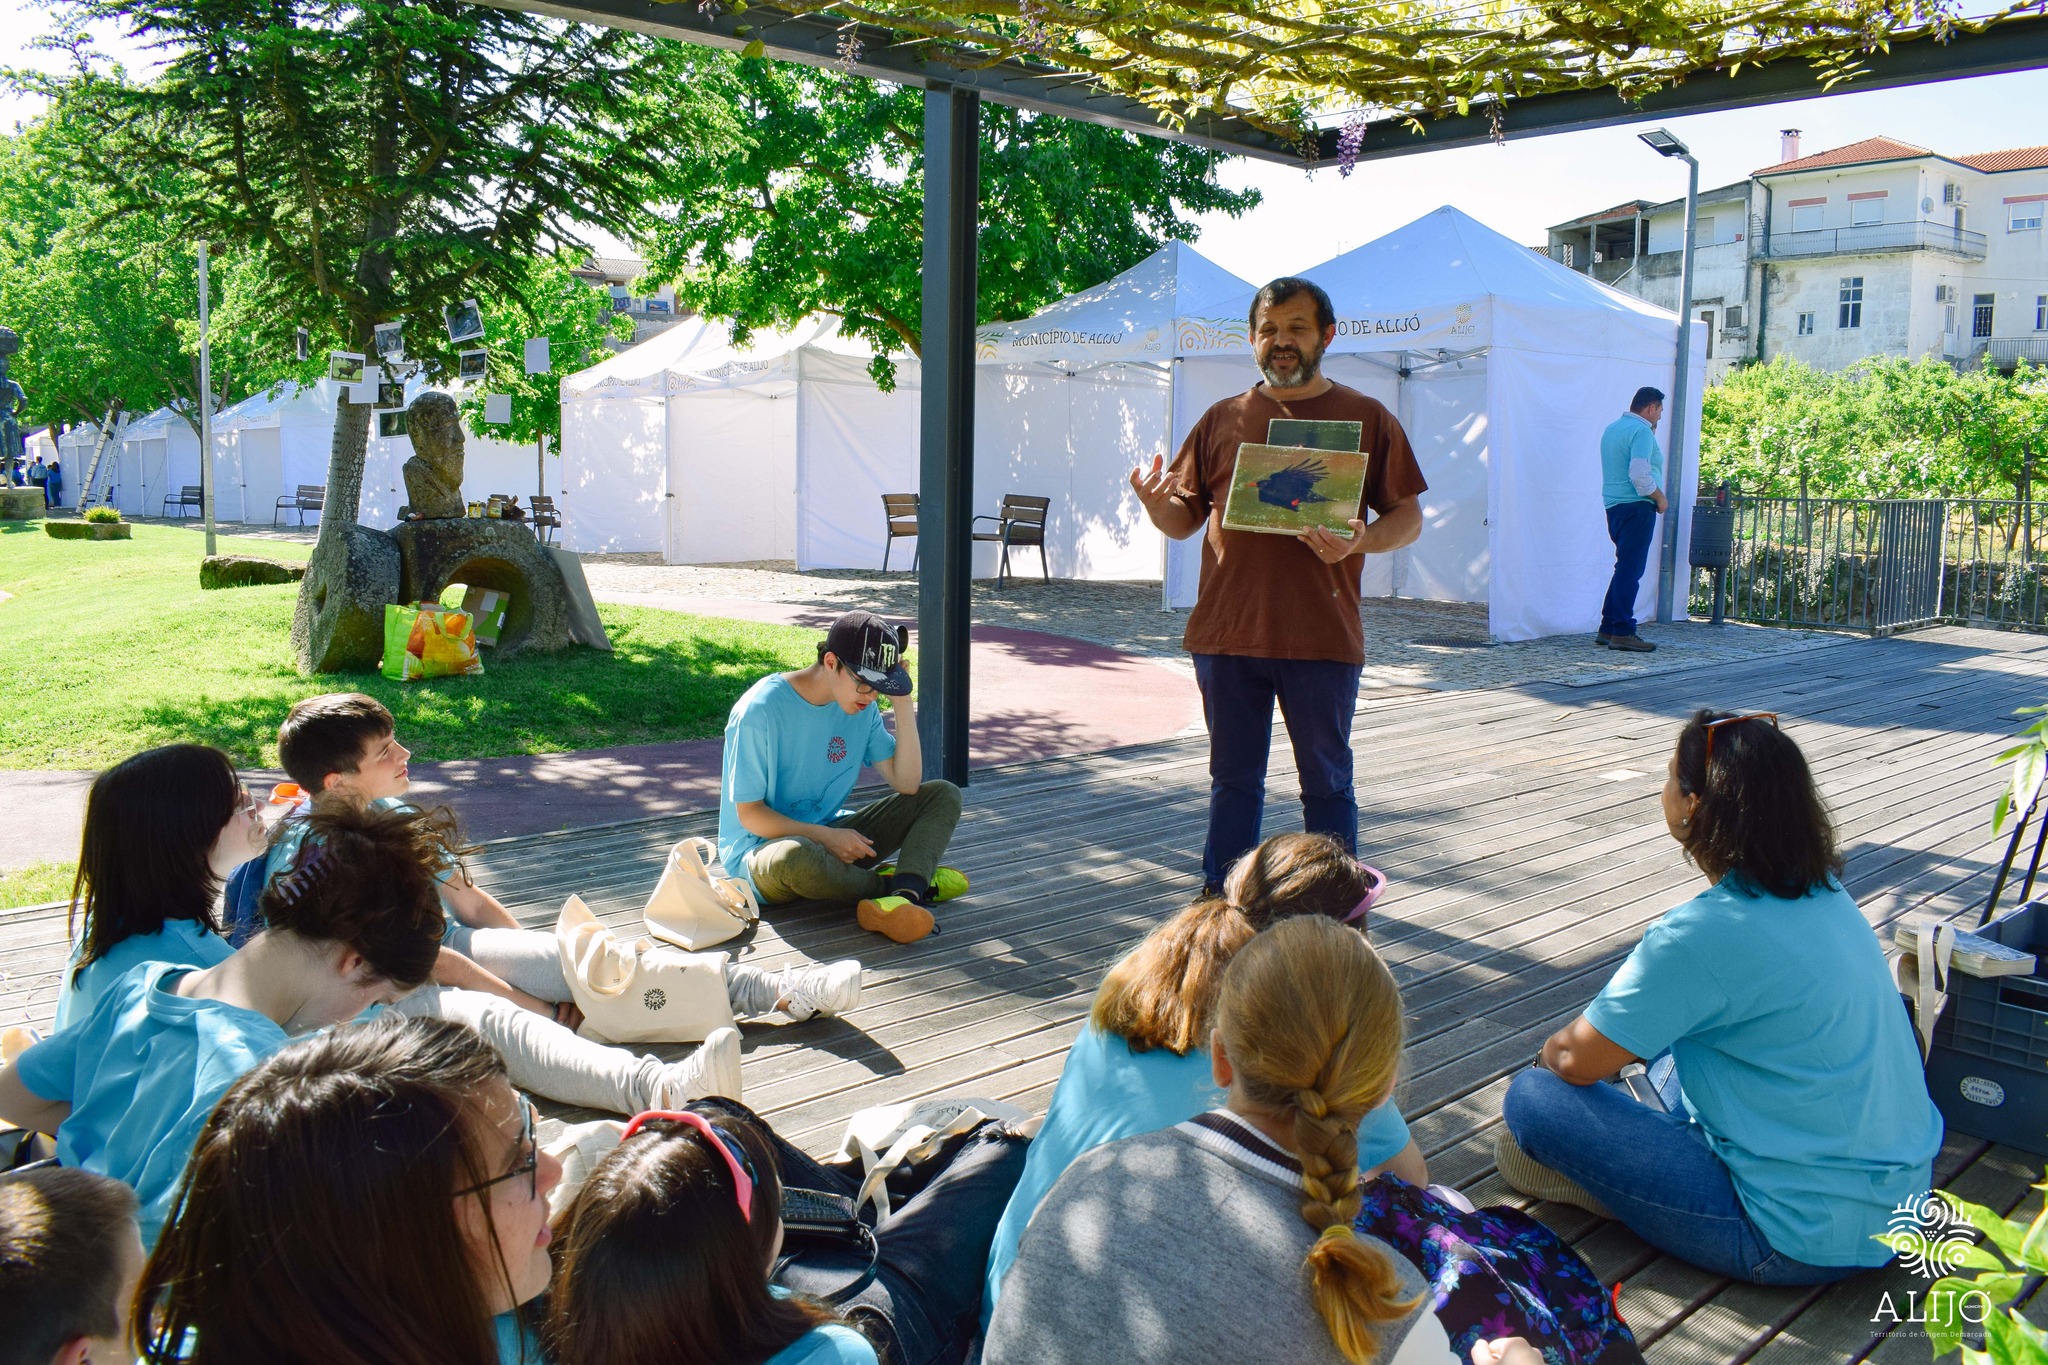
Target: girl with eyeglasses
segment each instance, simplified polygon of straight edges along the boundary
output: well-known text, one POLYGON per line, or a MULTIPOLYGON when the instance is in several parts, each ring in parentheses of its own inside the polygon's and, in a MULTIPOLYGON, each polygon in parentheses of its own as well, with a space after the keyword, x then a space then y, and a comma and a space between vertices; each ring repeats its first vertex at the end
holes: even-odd
POLYGON ((535 1142, 533 1107, 508 1085, 501 1059, 477 1034, 459 1023, 384 1015, 289 1046, 246 1075, 223 1097, 200 1135, 170 1223, 144 1270, 135 1301, 149 1365, 538 1365, 541 1357, 521 1312, 546 1290, 550 1274, 547 1194, 561 1178, 561 1166, 535 1142))
POLYGON ((160 960, 203 969, 222 962, 233 950, 222 937, 214 908, 225 879, 243 862, 264 852, 265 834, 258 807, 241 784, 231 760, 219 750, 196 744, 177 744, 140 752, 98 775, 89 791, 71 913, 76 949, 60 990, 55 1020, 59 1028, 90 1014, 106 986, 140 963, 160 960))
POLYGON ((1815 1284, 1839 1279, 1891 1259, 1878 1240, 1896 1208, 1925 1194, 1944 1128, 1926 1089, 1917 1044, 1877 937, 1839 879, 1842 864, 1831 820, 1802 753, 1771 715, 1700 711, 1682 727, 1669 762, 1661 801, 1665 827, 1710 885, 1657 920, 1585 1013, 1547 1040, 1536 1067, 1519 1074, 1507 1092, 1497 1154, 1501 1175, 1518 1190, 1620 1219, 1650 1244, 1711 1271, 1760 1284, 1815 1284), (1630 1089, 1598 1083, 1649 1062, 1630 1089))
POLYGON ((0 1119, 55 1136, 59 1161, 123 1180, 137 1192, 143 1243, 152 1244, 167 1217, 176 1185, 209 1110, 236 1079, 301 1033, 322 1029, 397 998, 427 978, 438 952, 443 923, 433 874, 448 851, 446 821, 415 812, 366 812, 323 802, 308 816, 309 832, 287 874, 267 887, 263 901, 266 927, 243 947, 210 967, 146 961, 104 986, 91 1012, 28 1049, 0 1073, 0 1119))

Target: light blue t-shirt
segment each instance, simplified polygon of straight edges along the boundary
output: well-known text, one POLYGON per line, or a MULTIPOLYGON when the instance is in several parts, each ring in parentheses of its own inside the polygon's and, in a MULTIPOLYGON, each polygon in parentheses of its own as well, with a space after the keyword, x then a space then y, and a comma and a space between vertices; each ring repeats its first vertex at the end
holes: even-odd
POLYGON ((176 1187, 210 1110, 237 1079, 290 1041, 281 1027, 266 1015, 214 1000, 173 995, 176 980, 193 969, 185 965, 150 962, 108 984, 91 1013, 24 1052, 15 1063, 20 1080, 32 1093, 46 1100, 69 1102, 72 1110, 55 1137, 59 1162, 123 1180, 137 1193, 143 1246, 152 1248, 169 1214, 176 1187))
POLYGON ((194 920, 169 920, 155 933, 133 935, 113 946, 106 954, 75 974, 67 967, 55 1017, 55 1028, 61 1030, 89 1015, 106 989, 126 973, 145 962, 163 962, 198 968, 211 967, 226 959, 234 951, 227 941, 194 920))
POLYGON ((1636 490, 1628 475, 1631 462, 1638 458, 1645 460, 1657 485, 1663 486, 1664 456, 1649 421, 1630 411, 1605 428, 1601 441, 1604 504, 1610 507, 1624 503, 1650 500, 1636 490))
POLYGON ((895 753, 895 738, 886 727, 880 707, 873 703, 850 715, 834 702, 814 706, 803 698, 782 673, 758 680, 733 706, 725 729, 718 842, 721 861, 728 876, 751 879, 746 857, 766 841, 743 828, 736 813, 739 803, 760 801, 785 818, 805 823, 828 824, 838 817, 864 766, 888 759, 895 753))
POLYGON ((812 1329, 769 1359, 765 1365, 879 1365, 879 1357, 872 1344, 858 1332, 837 1324, 827 1324, 812 1329))
MULTIPOLYGON (((1221 1105, 1225 1093, 1215 1084, 1211 1059, 1205 1048, 1180 1056, 1161 1048, 1136 1053, 1124 1039, 1089 1026, 1085 1027, 1071 1047, 1041 1129, 1028 1147, 1024 1169, 996 1230, 989 1257, 982 1317, 984 1331, 1031 1215, 1067 1168, 1084 1153, 1111 1141, 1170 1128, 1221 1105)), ((1410 1142, 1409 1130, 1392 1099, 1365 1115, 1358 1132, 1359 1169, 1371 1169, 1397 1156, 1410 1142)))
POLYGON ((1652 924, 1618 973, 1586 1010, 1587 1021, 1615 1044, 1644 1059, 1671 1049, 1687 1109, 1727 1168, 1746 1212, 1775 1251, 1815 1266, 1881 1265, 1891 1253, 1875 1240, 1898 1205, 1927 1191, 1944 1127, 1927 1091, 1915 1037, 1876 936, 1850 896, 1833 883, 1795 901, 1769 896, 1732 874, 1652 924))

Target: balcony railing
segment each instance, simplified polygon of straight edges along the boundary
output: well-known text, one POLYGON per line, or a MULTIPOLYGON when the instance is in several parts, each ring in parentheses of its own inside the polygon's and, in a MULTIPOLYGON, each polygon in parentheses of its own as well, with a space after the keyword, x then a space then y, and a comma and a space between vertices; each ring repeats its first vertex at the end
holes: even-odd
POLYGON ((1927 220, 1907 223, 1889 223, 1810 231, 1772 233, 1763 255, 1772 259, 1896 251, 1931 250, 1974 260, 1983 260, 1988 252, 1986 235, 1927 220))

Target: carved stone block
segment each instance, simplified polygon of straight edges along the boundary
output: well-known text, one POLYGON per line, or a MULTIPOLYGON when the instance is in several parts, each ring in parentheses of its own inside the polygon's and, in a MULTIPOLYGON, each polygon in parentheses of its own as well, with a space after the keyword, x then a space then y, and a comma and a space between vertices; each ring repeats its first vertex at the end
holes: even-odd
POLYGON ((294 656, 307 672, 374 671, 382 658, 384 606, 400 600, 400 549, 390 535, 357 525, 327 526, 308 563, 290 634, 294 656))
POLYGON ((396 544, 402 565, 399 601, 435 601, 451 582, 507 592, 510 605, 493 657, 504 657, 522 648, 556 651, 569 646, 569 594, 560 571, 525 525, 485 519, 460 518, 412 521, 395 528, 390 537, 396 544))

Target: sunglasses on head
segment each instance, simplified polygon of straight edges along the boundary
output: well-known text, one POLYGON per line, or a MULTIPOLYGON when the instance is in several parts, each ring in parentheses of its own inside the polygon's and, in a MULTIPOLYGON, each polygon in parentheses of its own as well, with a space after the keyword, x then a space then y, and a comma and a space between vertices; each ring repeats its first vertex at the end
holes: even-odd
POLYGON ((1724 717, 1707 723, 1704 728, 1705 734, 1705 754, 1704 763, 1710 763, 1711 759, 1715 733, 1719 728, 1751 720, 1768 720, 1774 729, 1779 728, 1779 718, 1777 713, 1751 713, 1724 717))
POLYGON ((1347 924, 1357 924, 1362 932, 1365 928, 1365 918, 1372 905, 1381 897, 1387 886, 1386 875, 1379 870, 1361 862, 1357 865, 1368 878, 1369 884, 1367 891, 1355 907, 1344 916, 1343 922, 1347 924))
POLYGON ((735 1136, 711 1123, 701 1115, 687 1111, 646 1111, 632 1118, 625 1129, 620 1142, 628 1141, 644 1129, 659 1125, 671 1131, 678 1126, 692 1129, 701 1134, 724 1160, 733 1177, 737 1202, 744 1219, 750 1222, 753 1191, 758 1179, 748 1153, 735 1136))
POLYGON ((481 1193, 501 1183, 525 1176, 529 1182, 529 1198, 538 1197, 537 1174, 539 1153, 536 1135, 537 1112, 531 1101, 522 1096, 517 1096, 522 1109, 522 1133, 518 1151, 522 1153, 519 1162, 509 1170, 497 1176, 455 1191, 455 1198, 481 1193))

